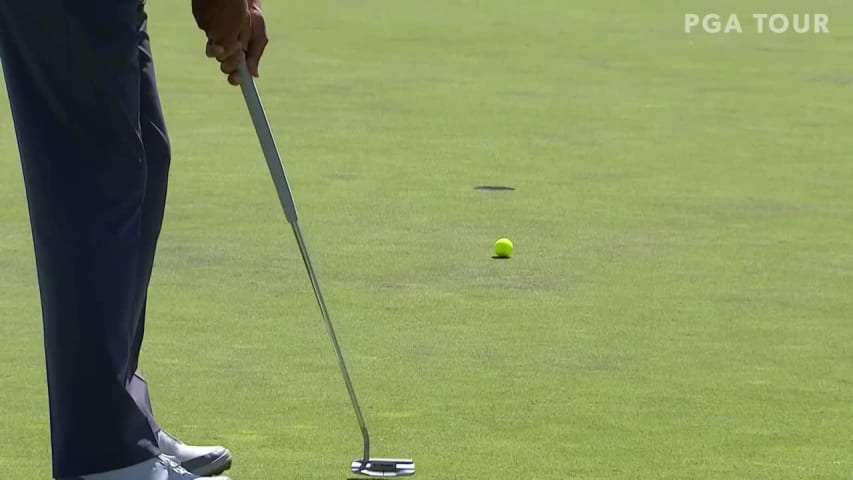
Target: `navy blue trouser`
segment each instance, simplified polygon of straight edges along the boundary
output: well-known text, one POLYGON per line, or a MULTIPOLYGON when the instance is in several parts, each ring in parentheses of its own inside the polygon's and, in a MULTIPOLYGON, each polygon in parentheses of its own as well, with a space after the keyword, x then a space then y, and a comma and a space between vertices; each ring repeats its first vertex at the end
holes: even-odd
POLYGON ((150 409, 147 387, 136 371, 143 334, 147 290, 164 211, 170 152, 157 92, 144 10, 139 0, 0 0, 0 52, 20 151, 35 250, 42 307, 49 399, 53 473, 57 480, 120 468, 150 459, 151 453, 138 445, 146 440, 155 444, 157 427, 150 409))

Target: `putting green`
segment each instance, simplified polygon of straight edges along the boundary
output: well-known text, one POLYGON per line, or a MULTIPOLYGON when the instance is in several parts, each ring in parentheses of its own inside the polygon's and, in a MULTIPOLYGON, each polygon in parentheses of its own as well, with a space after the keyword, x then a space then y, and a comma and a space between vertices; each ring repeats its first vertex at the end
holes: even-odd
MULTIPOLYGON (((331 0, 267 2, 272 41, 258 83, 289 172, 303 228, 370 426, 377 457, 413 457, 423 479, 487 479, 526 475, 539 479, 760 479, 849 478, 853 473, 850 427, 853 416, 853 306, 852 71, 853 4, 835 1, 719 1, 708 12, 673 1, 331 0), (752 12, 807 12, 829 15, 830 35, 760 35, 745 26, 752 12), (745 22, 743 34, 684 34, 684 15, 737 12, 745 22), (510 261, 491 260, 495 238, 511 237, 517 250, 510 261), (479 186, 513 186, 513 191, 475 190, 479 186)), ((163 426, 188 441, 226 443, 235 453, 234 480, 345 478, 360 449, 360 437, 294 241, 284 221, 238 89, 229 88, 206 58, 186 1, 149 1, 155 58, 174 149, 170 202, 150 295, 149 319, 142 363, 163 426)), ((46 401, 38 298, 20 169, 5 98, 0 101, 0 414, 0 476, 26 480, 50 478, 46 401)))

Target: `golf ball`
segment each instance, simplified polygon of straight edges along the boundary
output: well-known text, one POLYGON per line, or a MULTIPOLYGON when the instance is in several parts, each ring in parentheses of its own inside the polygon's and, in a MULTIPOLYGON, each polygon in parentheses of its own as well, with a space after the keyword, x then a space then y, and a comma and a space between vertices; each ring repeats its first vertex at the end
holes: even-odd
POLYGON ((507 238, 500 238, 495 242, 494 251, 496 256, 502 258, 508 258, 512 256, 514 247, 512 241, 507 238))

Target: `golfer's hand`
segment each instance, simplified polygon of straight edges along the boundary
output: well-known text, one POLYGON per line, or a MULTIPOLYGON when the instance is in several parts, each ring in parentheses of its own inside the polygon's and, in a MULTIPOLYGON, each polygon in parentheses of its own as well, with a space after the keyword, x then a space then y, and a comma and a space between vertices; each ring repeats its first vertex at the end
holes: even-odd
POLYGON ((260 4, 260 0, 249 0, 247 16, 248 22, 238 36, 239 41, 237 46, 221 44, 210 37, 205 51, 208 57, 215 58, 220 62, 222 72, 228 75, 228 81, 233 85, 238 85, 240 81, 238 69, 240 64, 245 61, 249 71, 255 77, 259 77, 259 63, 268 42, 264 17, 260 4))
POLYGON ((249 8, 246 0, 192 0, 192 11, 198 25, 206 34, 209 41, 216 45, 222 46, 226 51, 237 50, 241 44, 241 37, 250 30, 249 21, 249 8))

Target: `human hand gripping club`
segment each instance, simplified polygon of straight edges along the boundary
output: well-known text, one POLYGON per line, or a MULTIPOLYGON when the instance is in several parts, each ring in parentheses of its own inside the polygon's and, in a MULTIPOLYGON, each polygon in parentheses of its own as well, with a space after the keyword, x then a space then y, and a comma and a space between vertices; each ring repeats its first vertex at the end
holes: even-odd
POLYGON ((228 82, 233 85, 238 85, 240 75, 237 68, 244 62, 252 76, 258 77, 260 60, 269 41, 266 30, 266 25, 260 0, 192 0, 192 9, 198 25, 205 33, 207 37, 205 52, 209 58, 215 58, 220 64, 221 71, 227 75, 228 82))

